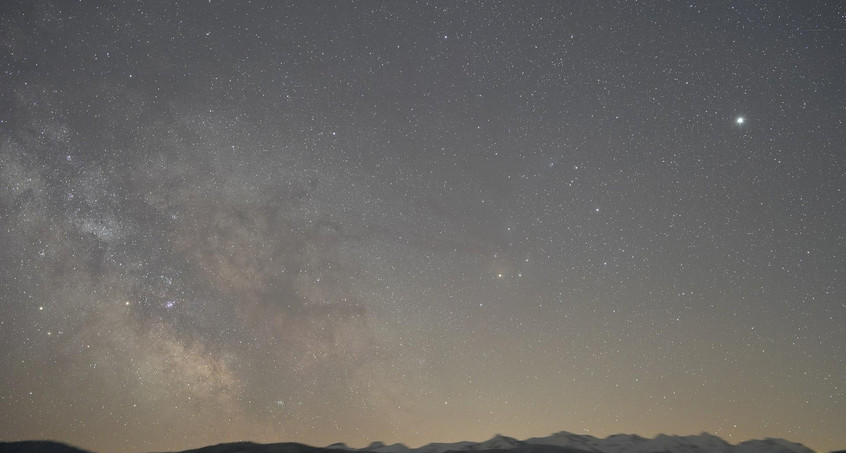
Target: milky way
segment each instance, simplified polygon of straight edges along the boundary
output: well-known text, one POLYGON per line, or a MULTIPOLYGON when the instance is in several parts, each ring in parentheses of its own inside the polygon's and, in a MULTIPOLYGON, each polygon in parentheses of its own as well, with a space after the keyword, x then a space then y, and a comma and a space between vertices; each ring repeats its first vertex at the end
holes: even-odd
POLYGON ((749 438, 783 437, 823 451, 846 447, 846 328, 846 147, 846 5, 836 2, 577 3, 573 2, 122 2, 6 2, 0 12, 0 440, 52 438, 99 451, 162 451, 236 440, 364 444, 376 440, 417 445, 434 441, 482 440, 496 433, 522 438, 565 430, 596 435, 712 432, 734 442, 749 438))

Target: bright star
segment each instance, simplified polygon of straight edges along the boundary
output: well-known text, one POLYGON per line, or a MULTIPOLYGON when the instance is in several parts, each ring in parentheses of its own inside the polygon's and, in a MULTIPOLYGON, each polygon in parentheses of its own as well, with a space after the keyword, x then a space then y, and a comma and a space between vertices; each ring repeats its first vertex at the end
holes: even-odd
POLYGON ((741 116, 736 119, 736 123, 739 125, 741 125, 745 122, 745 118, 741 116))

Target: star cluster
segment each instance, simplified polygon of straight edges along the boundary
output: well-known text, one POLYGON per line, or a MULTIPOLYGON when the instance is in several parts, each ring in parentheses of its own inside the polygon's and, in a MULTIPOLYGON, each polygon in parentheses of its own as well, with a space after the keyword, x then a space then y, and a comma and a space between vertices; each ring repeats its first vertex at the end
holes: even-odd
POLYGON ((0 11, 0 440, 54 438, 99 451, 163 451, 242 439, 262 442, 297 441, 311 444, 480 440, 499 432, 519 439, 564 430, 600 435, 710 432, 735 442, 752 437, 783 437, 825 451, 844 447, 846 414, 846 281, 846 178, 845 141, 846 5, 835 2, 770 3, 487 2, 7 2, 0 11))

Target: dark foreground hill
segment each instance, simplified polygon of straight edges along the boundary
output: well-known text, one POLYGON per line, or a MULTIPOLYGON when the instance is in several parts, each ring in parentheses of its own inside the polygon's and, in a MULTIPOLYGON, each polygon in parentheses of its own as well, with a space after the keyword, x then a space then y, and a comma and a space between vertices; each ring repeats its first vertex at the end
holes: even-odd
POLYGON ((52 441, 21 441, 19 442, 0 442, 0 453, 90 453, 90 452, 61 443, 52 441))
MULTIPOLYGON (((367 447, 359 449, 349 447, 344 444, 333 444, 327 447, 317 447, 296 443, 259 444, 250 442, 226 443, 187 450, 177 453, 815 453, 805 446, 782 439, 750 440, 733 445, 718 437, 705 433, 695 436, 677 436, 659 435, 651 439, 635 435, 619 434, 604 438, 561 432, 546 437, 532 438, 522 441, 499 435, 483 442, 431 443, 418 448, 410 448, 402 444, 386 445, 377 441, 367 447)), ((0 453, 91 453, 58 442, 42 441, 0 442, 0 453)))
POLYGON ((226 443, 178 452, 179 453, 341 453, 336 450, 318 447, 314 447, 297 443, 282 443, 260 444, 249 442, 238 442, 234 443, 226 443))

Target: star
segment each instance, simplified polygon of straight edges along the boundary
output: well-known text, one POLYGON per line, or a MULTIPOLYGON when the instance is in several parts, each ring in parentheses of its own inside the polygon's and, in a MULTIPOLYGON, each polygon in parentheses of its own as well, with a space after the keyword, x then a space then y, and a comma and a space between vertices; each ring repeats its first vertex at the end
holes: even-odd
POLYGON ((742 116, 738 116, 735 121, 737 125, 743 125, 745 121, 745 118, 742 116))

